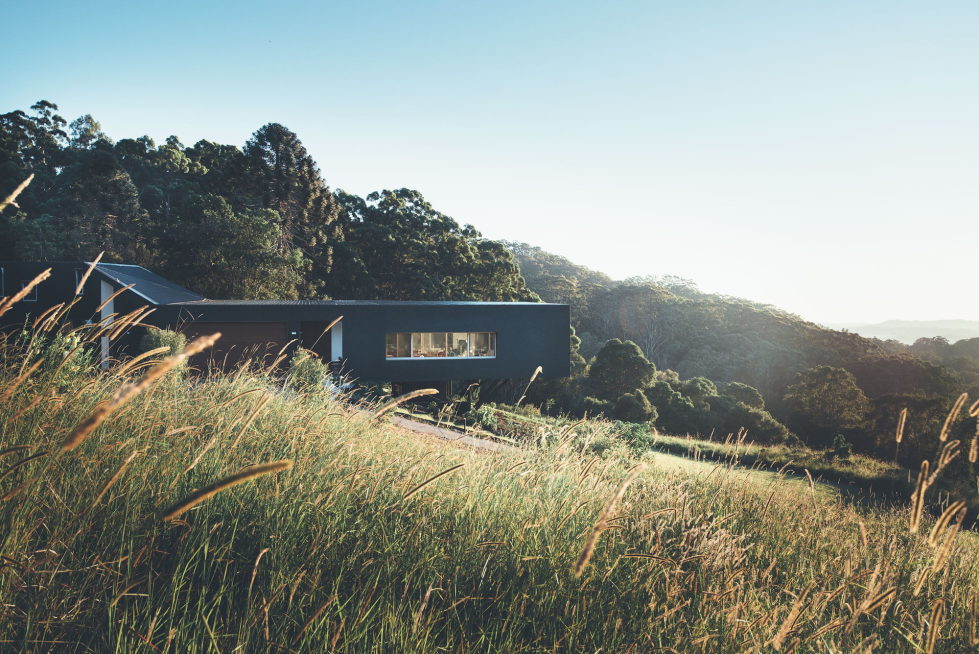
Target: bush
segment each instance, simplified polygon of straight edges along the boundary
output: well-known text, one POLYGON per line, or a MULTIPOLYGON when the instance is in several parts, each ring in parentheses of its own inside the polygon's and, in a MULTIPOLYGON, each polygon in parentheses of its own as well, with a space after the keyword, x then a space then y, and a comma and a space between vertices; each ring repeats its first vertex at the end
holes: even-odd
POLYGON ((616 442, 614 439, 608 436, 597 436, 588 443, 587 450, 590 453, 602 457, 615 448, 616 442))
POLYGON ((834 438, 832 444, 831 454, 833 458, 847 459, 853 454, 853 445, 841 434, 837 434, 834 438))
POLYGON ((290 360, 290 366, 286 381, 287 386, 299 392, 312 392, 322 390, 324 381, 330 372, 328 366, 319 359, 316 354, 304 349, 299 349, 290 360))
POLYGON ((588 396, 583 399, 581 405, 582 413, 586 413, 590 417, 594 417, 603 414, 611 414, 613 407, 611 403, 592 396, 588 396))
POLYGON ((655 441, 655 437, 653 429, 649 425, 649 423, 641 423, 623 422, 619 421, 614 424, 621 440, 625 441, 634 452, 641 453, 653 448, 655 441))
POLYGON ((619 420, 640 423, 651 421, 655 421, 658 415, 656 410, 642 392, 637 391, 630 393, 626 393, 620 396, 616 402, 614 408, 614 415, 619 420))
POLYGON ((724 421, 727 433, 735 433, 742 428, 748 431, 748 439, 755 442, 772 444, 779 443, 784 443, 789 439, 790 433, 787 427, 778 421, 766 411, 738 402, 730 411, 724 421))
POLYGON ((139 346, 140 352, 145 352, 162 347, 166 347, 170 349, 164 354, 171 356, 179 354, 184 351, 186 344, 186 336, 182 333, 174 331, 162 329, 150 329, 141 338, 139 346))
POLYGON ((84 377, 94 363, 94 349, 86 348, 81 338, 77 333, 58 332, 49 342, 39 338, 39 343, 43 343, 43 348, 36 354, 44 359, 42 370, 56 387, 62 390, 72 387, 80 379, 84 377))
POLYGON ((765 408, 764 398, 756 388, 739 382, 729 382, 720 386, 720 394, 735 401, 760 410, 765 408))

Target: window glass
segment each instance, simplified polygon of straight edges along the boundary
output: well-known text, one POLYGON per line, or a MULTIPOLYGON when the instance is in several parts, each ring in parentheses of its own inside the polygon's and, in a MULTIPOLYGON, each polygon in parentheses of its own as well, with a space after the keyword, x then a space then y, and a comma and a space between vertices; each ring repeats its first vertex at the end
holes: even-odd
POLYGON ((411 356, 416 357, 446 357, 447 335, 443 332, 436 333, 412 333, 412 349, 411 356))
POLYGON ((496 356, 496 334, 492 332, 479 332, 470 334, 471 352, 471 356, 478 357, 492 357, 496 356))
POLYGON ((411 356, 411 333, 388 333, 386 336, 386 356, 389 358, 407 358, 411 356))
POLYGON ((386 333, 386 357, 391 358, 473 357, 496 357, 496 332, 412 332, 386 333))
POLYGON ((457 333, 449 333, 449 356, 456 357, 469 357, 469 334, 456 332, 457 333))
POLYGON ((411 356, 411 337, 410 333, 398 333, 397 350, 396 356, 406 358, 411 356))

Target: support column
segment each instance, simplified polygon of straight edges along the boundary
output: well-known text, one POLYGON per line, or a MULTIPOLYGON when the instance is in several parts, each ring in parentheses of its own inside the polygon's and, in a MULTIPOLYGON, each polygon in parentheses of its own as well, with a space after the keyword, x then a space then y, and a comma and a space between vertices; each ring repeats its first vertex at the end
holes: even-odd
MULTIPOLYGON (((104 320, 115 313, 114 308, 114 299, 107 301, 114 292, 113 286, 104 280, 100 280, 100 303, 105 303, 100 312, 100 319, 104 320)), ((107 367, 110 354, 110 345, 108 336, 103 335, 100 340, 101 351, 100 354, 100 364, 103 369, 107 367)), ((103 328, 114 322, 114 319, 110 319, 102 324, 103 328)))

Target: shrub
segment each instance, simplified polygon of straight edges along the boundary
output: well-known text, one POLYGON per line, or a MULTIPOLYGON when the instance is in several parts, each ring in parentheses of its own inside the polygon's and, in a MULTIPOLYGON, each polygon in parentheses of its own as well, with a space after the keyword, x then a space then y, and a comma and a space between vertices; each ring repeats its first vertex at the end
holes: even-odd
POLYGON ((186 344, 186 336, 182 333, 174 331, 162 329, 149 329, 141 338, 139 346, 140 352, 145 352, 162 347, 168 347, 169 351, 165 355, 170 356, 179 354, 184 351, 186 344))
POLYGON ((300 349, 291 357, 289 370, 286 380, 287 386, 299 392, 312 392, 322 390, 324 381, 330 372, 328 366, 319 359, 316 354, 304 349, 300 349))
POLYGON ((59 332, 49 341, 40 338, 41 349, 36 354, 45 359, 41 370, 48 375, 52 382, 58 388, 63 390, 73 386, 74 382, 84 377, 94 363, 93 349, 85 347, 81 337, 76 333, 59 332))
POLYGON ((646 451, 652 448, 655 442, 655 436, 653 430, 648 423, 641 423, 623 422, 619 421, 614 424, 621 440, 625 441, 634 452, 641 453, 646 451))
POLYGON ((603 457, 612 450, 613 450, 617 442, 611 436, 600 435, 591 440, 588 444, 587 451, 592 454, 603 457))
POLYGON ((755 388, 746 384, 738 382, 729 382, 720 386, 720 394, 723 396, 757 409, 765 409, 765 404, 764 399, 760 392, 755 388))
POLYGON ((654 421, 658 416, 656 410, 642 392, 637 391, 630 393, 626 393, 620 396, 616 402, 614 408, 614 415, 619 420, 640 423, 650 421, 654 421))
POLYGON ((841 434, 837 434, 834 438, 832 444, 831 454, 833 458, 847 459, 853 454, 853 445, 847 440, 845 436, 841 434))
POLYGON ((790 433, 787 427, 778 421, 766 411, 738 402, 729 412, 724 421, 727 433, 734 433, 743 427, 748 433, 748 438, 754 442, 765 443, 784 443, 789 439, 790 433))
POLYGON ((611 403, 592 396, 588 396, 583 399, 581 403, 581 408, 583 413, 587 413, 591 418, 602 414, 608 414, 612 412, 613 406, 611 403))

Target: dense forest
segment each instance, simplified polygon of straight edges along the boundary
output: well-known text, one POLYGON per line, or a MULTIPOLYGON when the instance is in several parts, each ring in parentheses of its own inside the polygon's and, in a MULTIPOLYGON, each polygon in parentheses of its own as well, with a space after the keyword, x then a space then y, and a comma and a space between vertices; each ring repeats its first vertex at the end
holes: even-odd
MULTIPOLYGON (((823 328, 777 308, 703 292, 686 280, 667 277, 619 281, 523 243, 492 241, 434 208, 417 190, 381 190, 362 197, 331 189, 297 135, 278 123, 264 125, 241 147, 202 140, 188 147, 174 135, 159 144, 147 136, 113 141, 88 114, 68 123, 51 102, 41 101, 29 108, 0 115, 0 189, 12 189, 30 175, 35 175, 15 210, 0 215, 0 259, 89 260, 104 250, 106 260, 142 265, 212 298, 351 298, 563 302, 572 306, 574 377, 534 385, 529 398, 551 412, 602 414, 622 420, 648 422, 671 432, 728 433, 745 426, 753 438, 772 441, 800 438, 816 448, 845 442, 865 451, 881 453, 902 408, 910 408, 907 460, 921 455, 915 441, 939 428, 952 401, 961 391, 979 391, 979 339, 950 343, 942 339, 923 339, 910 346, 823 328)), ((956 429, 972 429, 964 420, 956 429)))

